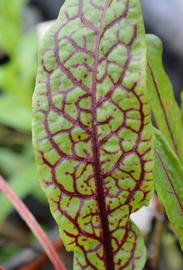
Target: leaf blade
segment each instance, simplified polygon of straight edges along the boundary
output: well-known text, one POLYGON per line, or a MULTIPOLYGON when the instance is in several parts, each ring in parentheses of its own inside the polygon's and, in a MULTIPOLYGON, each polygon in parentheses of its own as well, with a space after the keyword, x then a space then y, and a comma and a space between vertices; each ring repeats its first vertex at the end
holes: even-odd
POLYGON ((148 60, 147 69, 148 77, 147 84, 151 102, 153 114, 154 114, 156 123, 157 123, 158 127, 163 133, 170 144, 178 156, 183 160, 183 147, 182 140, 183 128, 181 118, 181 113, 176 101, 175 100, 173 88, 169 79, 167 75, 164 70, 162 62, 162 55, 163 47, 161 42, 159 38, 153 35, 146 35, 147 45, 147 56, 148 60))
POLYGON ((156 137, 155 144, 155 184, 158 195, 164 206, 170 221, 172 225, 178 236, 181 245, 182 251, 183 249, 183 201, 183 168, 179 160, 171 148, 166 140, 160 132, 156 130, 155 133, 156 137))
MULTIPOLYGON (((140 235, 130 231, 131 226, 130 214, 149 202, 153 189, 152 173, 153 167, 152 134, 150 118, 150 111, 145 91, 146 85, 146 61, 145 38, 140 6, 139 1, 106 1, 102 4, 89 1, 67 1, 61 11, 59 19, 47 36, 41 50, 40 65, 34 97, 34 120, 33 125, 35 146, 39 171, 43 187, 49 198, 52 211, 60 227, 61 235, 67 249, 76 253, 80 253, 80 262, 76 262, 75 269, 82 269, 86 268, 112 270, 117 268, 130 269, 142 269, 145 261, 143 252, 144 248, 140 235), (124 35, 120 28, 129 30, 124 35), (96 10, 91 15, 91 8, 96 10)), ((133 226, 132 231, 136 231, 133 226)))
POLYGON ((181 112, 182 122, 183 124, 183 92, 181 92, 181 112))

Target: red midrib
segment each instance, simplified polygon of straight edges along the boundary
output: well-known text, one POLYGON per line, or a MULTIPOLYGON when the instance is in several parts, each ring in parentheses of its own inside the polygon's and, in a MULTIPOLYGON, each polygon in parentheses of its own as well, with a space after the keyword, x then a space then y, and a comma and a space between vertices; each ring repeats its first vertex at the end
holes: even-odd
POLYGON ((161 107, 165 118, 165 120, 169 134, 171 138, 173 146, 174 146, 174 149, 177 155, 178 157, 179 155, 179 154, 175 140, 171 129, 168 117, 166 111, 164 107, 163 101, 162 101, 160 93, 155 77, 152 69, 150 64, 148 62, 148 65, 151 75, 155 88, 159 101, 161 107))
MULTIPOLYGON (((111 239, 111 234, 109 228, 108 216, 106 206, 105 196, 104 192, 103 179, 101 176, 101 165, 99 155, 98 144, 99 146, 97 135, 97 130, 96 126, 97 120, 97 109, 96 92, 97 80, 96 82, 97 75, 97 71, 99 59, 99 50, 100 42, 103 31, 103 28, 97 35, 96 42, 95 55, 95 59, 93 68, 92 91, 92 117, 93 115, 92 122, 92 139, 94 159, 94 168, 96 187, 96 198, 98 205, 102 229, 102 240, 104 255, 104 261, 106 270, 114 270, 114 262, 112 246, 111 239)), ((105 4, 105 8, 101 19, 101 29, 102 27, 102 22, 104 18, 107 7, 107 4, 105 4)))
POLYGON ((170 176, 167 171, 162 159, 161 158, 161 157, 157 150, 155 150, 155 152, 160 162, 162 168, 172 188, 176 199, 178 204, 180 207, 182 214, 183 212, 183 206, 180 200, 175 188, 172 180, 170 176))

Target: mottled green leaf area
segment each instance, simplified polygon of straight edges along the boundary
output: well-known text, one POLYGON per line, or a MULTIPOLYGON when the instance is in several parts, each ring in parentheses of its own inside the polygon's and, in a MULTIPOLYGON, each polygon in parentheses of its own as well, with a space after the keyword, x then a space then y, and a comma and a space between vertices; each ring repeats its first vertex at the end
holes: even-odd
POLYGON ((181 246, 183 251, 183 168, 178 158, 173 151, 170 146, 168 142, 165 138, 160 132, 156 130, 155 133, 155 175, 155 183, 159 198, 160 198, 165 208, 170 221, 174 229, 178 236, 181 246))
POLYGON ((183 124, 183 92, 181 92, 181 110, 182 122, 183 124))
POLYGON ((183 162, 183 128, 181 116, 181 112, 176 102, 172 85, 167 75, 164 70, 162 62, 162 56, 163 48, 162 43, 159 38, 153 35, 146 35, 147 45, 147 50, 148 58, 147 56, 148 68, 148 78, 147 83, 148 93, 150 96, 151 103, 154 116, 159 129, 160 129, 170 144, 173 148, 175 152, 181 159, 183 162))
POLYGON ((150 117, 150 110, 146 94, 146 47, 144 29, 141 13, 140 1, 134 0, 66 0, 57 21, 47 35, 41 47, 39 68, 33 104, 34 111, 33 130, 33 136, 39 172, 43 187, 49 199, 52 212, 59 226, 62 239, 67 249, 74 252, 74 269, 119 270, 117 269, 139 270, 143 268, 146 254, 142 237, 136 227, 130 220, 130 214, 148 203, 153 191, 153 164, 152 131, 150 117))

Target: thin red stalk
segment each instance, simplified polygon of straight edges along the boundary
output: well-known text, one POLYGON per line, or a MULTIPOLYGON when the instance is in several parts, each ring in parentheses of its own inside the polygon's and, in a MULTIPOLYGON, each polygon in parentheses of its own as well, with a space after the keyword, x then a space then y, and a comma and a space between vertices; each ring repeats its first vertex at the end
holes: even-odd
POLYGON ((66 270, 66 269, 63 264, 51 242, 46 235, 34 217, 25 205, 17 196, 3 178, 0 175, 0 189, 12 203, 14 207, 25 222, 36 237, 42 246, 50 260, 55 268, 55 270, 66 270))

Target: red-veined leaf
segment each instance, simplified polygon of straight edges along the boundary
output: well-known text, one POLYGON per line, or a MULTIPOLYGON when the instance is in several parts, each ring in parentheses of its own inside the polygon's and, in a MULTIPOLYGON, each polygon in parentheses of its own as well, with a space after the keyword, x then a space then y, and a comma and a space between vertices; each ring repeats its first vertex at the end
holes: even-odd
POLYGON ((183 92, 181 92, 181 110, 182 122, 183 124, 183 92))
POLYGON ((135 269, 142 270, 145 260, 145 252, 143 240, 137 228, 130 220, 130 214, 148 203, 151 197, 153 189, 153 163, 152 134, 149 105, 146 95, 146 49, 144 29, 139 0, 112 0, 108 1, 90 0, 67 0, 64 5, 57 21, 47 35, 41 48, 39 69, 36 89, 34 95, 34 117, 33 128, 34 142, 40 176, 44 189, 47 193, 53 214, 59 226, 62 239, 67 249, 74 252, 74 269, 95 269, 100 270, 135 269))
POLYGON ((167 75, 164 70, 162 62, 162 56, 163 48, 161 40, 157 37, 153 35, 146 35, 147 43, 147 58, 148 66, 147 64, 148 72, 148 93, 150 96, 153 114, 154 114, 156 123, 157 123, 158 127, 162 132, 174 150, 177 155, 183 160, 183 127, 181 117, 181 112, 179 108, 175 99, 174 94, 173 88, 169 79, 167 75))
POLYGON ((157 130, 155 130, 156 139, 155 140, 155 179, 156 189, 160 198, 162 202, 165 207, 167 214, 172 225, 178 236, 182 249, 183 251, 183 168, 178 158, 173 151, 166 140, 161 133, 157 130))

